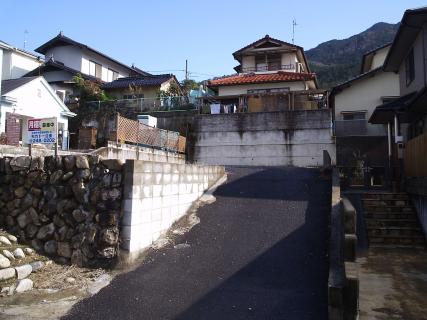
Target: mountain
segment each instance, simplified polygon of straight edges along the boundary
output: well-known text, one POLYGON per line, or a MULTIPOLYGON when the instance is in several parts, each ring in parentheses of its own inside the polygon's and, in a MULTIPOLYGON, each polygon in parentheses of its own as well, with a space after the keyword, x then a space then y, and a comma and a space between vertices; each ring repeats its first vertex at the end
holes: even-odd
POLYGON ((316 73, 318 78, 320 87, 327 89, 346 81, 359 74, 361 61, 363 54, 387 43, 392 42, 397 31, 399 24, 390 24, 382 22, 375 24, 368 29, 358 34, 342 40, 331 40, 320 44, 314 48, 305 52, 308 59, 311 71, 316 73))

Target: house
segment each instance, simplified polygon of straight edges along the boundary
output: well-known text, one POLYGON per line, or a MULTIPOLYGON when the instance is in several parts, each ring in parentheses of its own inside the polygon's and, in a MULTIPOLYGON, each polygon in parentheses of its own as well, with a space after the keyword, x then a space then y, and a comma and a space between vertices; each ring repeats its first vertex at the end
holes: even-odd
POLYGON ((427 7, 406 10, 403 16, 396 35, 384 63, 384 71, 398 74, 400 94, 399 99, 379 105, 375 110, 369 120, 370 123, 388 125, 388 153, 393 174, 393 180, 397 190, 405 190, 410 194, 425 233, 427 229, 427 89, 427 41, 427 7))
POLYGON ((302 109, 319 109, 319 93, 315 74, 311 72, 302 47, 279 40, 266 35, 266 36, 233 53, 233 57, 240 63, 235 69, 237 74, 214 79, 208 82, 208 87, 216 91, 216 96, 203 99, 207 101, 214 99, 224 105, 235 105, 239 111, 259 112, 264 111, 278 111, 302 109))
POLYGON ((173 74, 163 74, 159 75, 144 75, 119 78, 111 82, 105 83, 100 87, 109 94, 117 99, 157 99, 160 92, 167 92, 172 85, 180 91, 181 91, 179 82, 173 74))
POLYGON ((26 76, 37 76, 42 75, 51 85, 64 102, 71 102, 76 95, 73 79, 75 75, 80 74, 86 79, 101 83, 110 82, 122 77, 139 76, 147 76, 149 74, 133 66, 129 66, 98 51, 84 44, 67 37, 62 32, 39 47, 35 51, 45 56, 45 63, 37 68, 26 74, 26 76))
POLYGON ((23 76, 30 71, 36 68, 44 62, 40 57, 26 51, 19 49, 8 44, 0 40, 0 71, 1 79, 4 80, 19 78, 23 76))
POLYGON ((391 101, 399 97, 399 77, 396 73, 385 72, 382 68, 387 54, 391 46, 391 42, 364 54, 362 59, 361 68, 361 73, 355 77, 333 88, 330 94, 329 101, 334 113, 334 125, 337 149, 337 164, 344 178, 344 184, 367 187, 382 186, 386 183, 386 178, 388 166, 387 147, 387 126, 380 124, 371 124, 367 122, 377 106, 383 103, 391 101))
POLYGON ((7 144, 12 145, 26 144, 25 138, 26 134, 26 120, 33 118, 45 118, 56 117, 58 124, 58 140, 63 150, 68 149, 68 141, 69 137, 68 126, 68 118, 75 116, 67 107, 44 78, 39 75, 34 77, 25 77, 14 79, 10 79, 1 81, 1 95, 2 99, 0 105, 0 133, 5 134, 7 144))

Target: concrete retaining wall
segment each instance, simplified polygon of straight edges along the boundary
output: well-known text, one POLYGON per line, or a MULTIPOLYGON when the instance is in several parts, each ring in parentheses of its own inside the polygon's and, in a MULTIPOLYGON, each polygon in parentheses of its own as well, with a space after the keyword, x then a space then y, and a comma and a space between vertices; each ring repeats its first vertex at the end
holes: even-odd
POLYGON ((122 228, 121 233, 122 247, 131 252, 136 252, 147 247, 176 221, 185 214, 192 204, 196 200, 225 173, 224 168, 217 166, 204 166, 160 163, 132 160, 128 160, 124 167, 124 192, 122 228))
POLYGON ((100 148, 90 154, 95 154, 100 156, 106 159, 118 159, 124 162, 128 159, 149 161, 171 163, 181 164, 185 164, 185 155, 177 153, 146 147, 141 147, 125 144, 109 142, 107 147, 100 148))
POLYGON ((331 115, 329 110, 306 110, 300 111, 208 115, 198 115, 192 128, 190 160, 207 164, 230 165, 277 166, 285 165, 306 166, 321 166, 323 162, 323 150, 327 150, 331 156, 333 165, 335 162, 335 146, 331 134, 331 115))

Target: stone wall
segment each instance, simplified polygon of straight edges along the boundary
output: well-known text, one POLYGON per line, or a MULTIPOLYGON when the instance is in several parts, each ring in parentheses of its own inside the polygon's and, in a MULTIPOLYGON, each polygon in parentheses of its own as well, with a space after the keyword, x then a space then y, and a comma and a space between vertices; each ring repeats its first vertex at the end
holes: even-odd
POLYGON ((137 252, 147 247, 172 225, 176 221, 184 215, 191 206, 205 191, 219 180, 225 173, 224 167, 161 163, 142 161, 128 160, 125 165, 124 172, 125 179, 123 199, 123 214, 121 234, 123 248, 131 252, 137 252))
POLYGON ((331 114, 329 110, 306 110, 302 111, 270 112, 205 115, 197 115, 191 130, 188 149, 189 159, 199 163, 221 165, 270 166, 282 166, 286 165, 303 166, 321 166, 323 161, 323 150, 327 150, 331 156, 332 164, 335 164, 335 145, 331 133, 331 114))
POLYGON ((4 226, 12 233, 18 237, 20 242, 27 243, 38 251, 58 259, 61 262, 88 266, 112 260, 117 256, 119 241, 119 225, 121 213, 122 183, 122 164, 116 160, 107 160, 101 161, 99 156, 70 155, 66 156, 32 157, 25 156, 10 158, 0 158, 0 226, 4 226))

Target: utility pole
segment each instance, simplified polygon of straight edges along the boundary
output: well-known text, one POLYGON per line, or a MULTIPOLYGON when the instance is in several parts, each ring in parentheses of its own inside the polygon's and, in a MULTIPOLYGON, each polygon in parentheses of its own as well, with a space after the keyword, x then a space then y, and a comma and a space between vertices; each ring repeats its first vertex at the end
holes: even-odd
POLYGON ((295 36, 295 28, 297 25, 296 20, 297 19, 293 18, 292 25, 292 44, 294 44, 295 36))
POLYGON ((185 65, 185 80, 188 80, 188 61, 186 58, 185 65))

